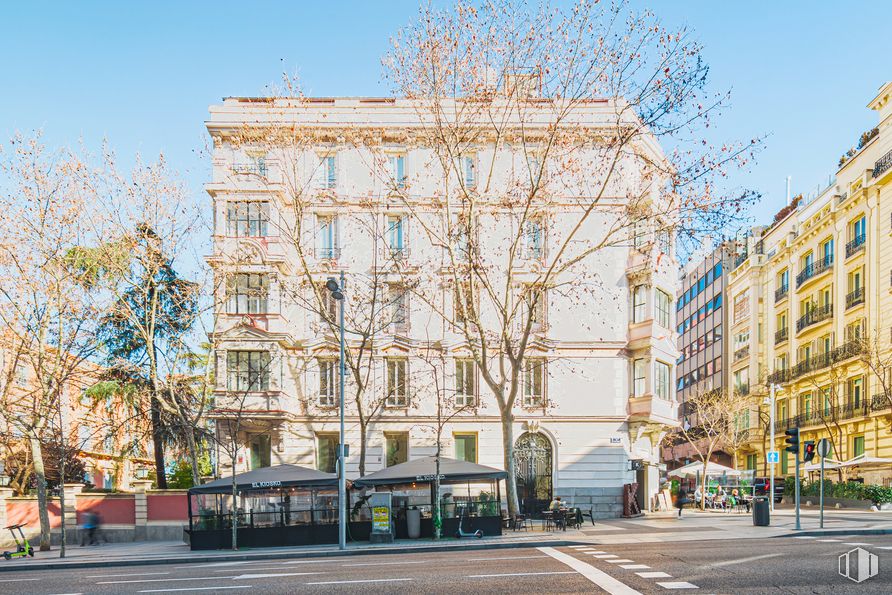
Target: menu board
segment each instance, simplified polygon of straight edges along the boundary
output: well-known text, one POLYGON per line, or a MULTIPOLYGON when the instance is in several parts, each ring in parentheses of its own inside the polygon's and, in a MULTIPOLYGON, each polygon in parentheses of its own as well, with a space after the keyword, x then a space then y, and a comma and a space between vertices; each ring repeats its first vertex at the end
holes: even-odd
POLYGON ((375 532, 386 533, 390 533, 390 509, 385 506, 376 506, 372 508, 372 530, 375 532))

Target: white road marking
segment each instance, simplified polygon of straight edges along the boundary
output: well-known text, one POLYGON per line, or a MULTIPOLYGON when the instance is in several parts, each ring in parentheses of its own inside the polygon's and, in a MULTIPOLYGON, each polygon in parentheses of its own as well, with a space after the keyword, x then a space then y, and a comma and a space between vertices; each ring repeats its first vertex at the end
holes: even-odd
POLYGON ((874 544, 869 543, 859 542, 844 542, 844 545, 853 546, 871 546, 874 544))
POLYGON ((591 546, 583 545, 575 545, 573 546, 569 546, 570 549, 581 549, 590 547, 591 546))
POLYGON ((838 539, 819 539, 818 542, 829 543, 835 543, 841 541, 838 539))
POLYGON ((618 558, 618 556, 613 554, 598 554, 593 556, 595 558, 599 559, 603 559, 618 558))
POLYGON ((24 578, 20 579, 0 579, 0 582, 18 582, 29 581, 33 581, 42 580, 39 578, 24 578))
POLYGON ((816 539, 816 537, 812 536, 795 536, 794 539, 816 539))
POLYGON ((643 564, 625 564, 620 566, 621 568, 626 569, 636 570, 639 569, 649 569, 650 567, 649 565, 643 564))
POLYGON ((501 577, 524 576, 549 575, 576 574, 576 571, 546 571, 544 572, 530 572, 508 573, 491 574, 471 575, 467 575, 466 578, 482 578, 501 577))
MULTIPOLYGON (((89 575, 84 578, 111 578, 118 577, 141 576, 148 576, 169 575, 169 572, 157 572, 155 573, 138 573, 122 574, 100 575, 89 575)), ((231 570, 226 570, 226 572, 231 572, 231 570)))
POLYGON ((641 595, 641 593, 591 565, 581 560, 550 547, 539 547, 538 550, 565 564, 583 576, 591 582, 612 595, 641 595))
POLYGON ((319 572, 299 572, 297 573, 279 573, 257 574, 244 574, 232 577, 232 580, 260 579, 265 578, 287 577, 292 576, 301 576, 323 574, 319 572))
POLYGON ((877 549, 886 550, 892 550, 892 546, 879 546, 881 547, 877 547, 877 549))
POLYGON ((616 564, 629 563, 633 562, 633 560, 627 559, 610 559, 605 561, 609 562, 607 563, 616 564))
POLYGON ((749 558, 736 559, 719 562, 707 565, 707 567, 721 567, 743 563, 745 563, 763 559, 775 557, 783 555, 782 553, 772 553, 770 554, 766 554, 748 557, 749 558))
POLYGON ((583 553, 590 555, 594 555, 605 554, 608 552, 597 550, 594 550, 590 551, 584 551, 583 553))
POLYGON ((415 580, 412 578, 389 578, 387 579, 376 579, 354 580, 331 581, 319 582, 312 582, 304 583, 307 585, 316 585, 339 584, 368 583, 386 582, 409 581, 415 580))
POLYGON ((472 558, 466 561, 479 561, 502 560, 529 559, 546 558, 549 556, 541 555, 531 555, 529 556, 522 556, 500 557, 478 558, 472 558))
POLYGON ((636 572, 637 575, 643 578, 671 578, 671 575, 667 573, 659 571, 646 571, 642 572, 636 572))
POLYGON ((173 592, 196 591, 231 589, 243 589, 254 588, 250 585, 240 586, 227 586, 205 587, 186 588, 168 589, 140 590, 139 593, 162 593, 173 592))
POLYGON ((266 561, 233 561, 229 562, 223 562, 202 564, 185 566, 175 567, 175 569, 205 568, 214 567, 233 566, 238 565, 253 564, 266 561))
POLYGON ((669 589, 698 589, 699 587, 688 582, 680 581, 676 582, 657 582, 656 584, 664 588, 669 589))
POLYGON ((232 576, 216 577, 198 577, 178 578, 156 579, 123 580, 107 581, 100 581, 95 584, 128 584, 141 583, 164 582, 175 582, 205 580, 219 580, 223 579, 242 580, 256 578, 268 578, 294 576, 301 576, 322 574, 319 572, 301 572, 299 573, 281 573, 259 574, 244 574, 232 576))
POLYGON ((378 562, 360 563, 344 564, 341 566, 348 567, 378 566, 383 565, 399 565, 410 564, 429 563, 432 561, 423 560, 418 561, 412 561, 390 562, 378 562))

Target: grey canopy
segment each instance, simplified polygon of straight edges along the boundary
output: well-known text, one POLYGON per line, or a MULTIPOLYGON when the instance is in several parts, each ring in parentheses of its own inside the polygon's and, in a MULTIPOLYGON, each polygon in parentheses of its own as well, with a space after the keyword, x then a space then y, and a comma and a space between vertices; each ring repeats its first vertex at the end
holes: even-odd
MULTIPOLYGON (((381 485, 403 484, 415 482, 430 482, 435 479, 436 467, 436 457, 432 456, 417 459, 389 467, 362 477, 353 482, 354 486, 361 487, 367 487, 381 485)), ((470 482, 480 480, 499 480, 507 477, 507 472, 494 468, 470 462, 448 458, 440 457, 440 482, 470 482)))
MULTIPOLYGON (((292 487, 322 487, 337 486, 337 475, 290 464, 282 464, 263 468, 235 475, 237 491, 263 490, 292 487)), ((232 492, 232 476, 223 478, 189 489, 189 494, 227 494, 232 492)))

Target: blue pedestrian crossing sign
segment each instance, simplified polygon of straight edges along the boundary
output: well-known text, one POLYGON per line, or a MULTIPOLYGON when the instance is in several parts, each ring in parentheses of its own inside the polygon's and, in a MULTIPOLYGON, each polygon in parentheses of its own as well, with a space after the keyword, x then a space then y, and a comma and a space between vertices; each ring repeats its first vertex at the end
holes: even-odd
POLYGON ((768 451, 767 456, 767 462, 770 463, 778 463, 779 461, 779 451, 768 451))

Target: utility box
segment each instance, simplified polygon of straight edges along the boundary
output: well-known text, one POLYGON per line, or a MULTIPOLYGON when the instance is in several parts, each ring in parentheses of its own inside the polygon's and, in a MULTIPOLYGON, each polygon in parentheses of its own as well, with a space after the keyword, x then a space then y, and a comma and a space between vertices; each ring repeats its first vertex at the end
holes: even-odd
POLYGON ((370 543, 393 543, 394 537, 392 511, 392 492, 377 492, 372 494, 369 499, 369 503, 372 513, 372 529, 370 535, 370 543))
POLYGON ((770 526, 770 512, 769 501, 767 497, 755 497, 752 502, 753 509, 752 512, 754 526, 770 526))

